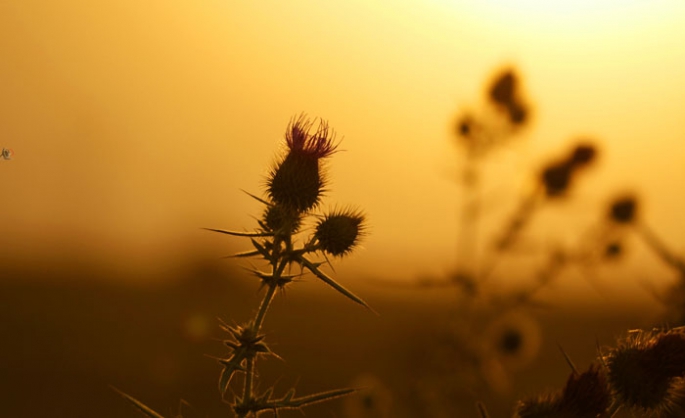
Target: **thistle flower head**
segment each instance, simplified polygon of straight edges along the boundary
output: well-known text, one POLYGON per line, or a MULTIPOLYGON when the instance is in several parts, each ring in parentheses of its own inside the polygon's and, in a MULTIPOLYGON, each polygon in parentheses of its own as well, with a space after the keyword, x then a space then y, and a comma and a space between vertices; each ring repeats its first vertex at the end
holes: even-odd
POLYGON ((607 385, 604 373, 599 366, 591 365, 588 370, 580 374, 573 372, 569 377, 563 391, 544 395, 518 402, 513 415, 518 418, 594 418, 602 415, 609 407, 611 400, 611 395, 607 385))
POLYGON ((302 114, 296 118, 291 119, 285 134, 286 142, 290 152, 316 159, 324 158, 328 157, 336 151, 337 145, 334 141, 335 135, 325 120, 319 120, 319 126, 313 134, 311 132, 313 124, 312 120, 307 119, 306 115, 302 114))
POLYGON ((285 136, 288 152, 274 167, 269 174, 267 182, 268 193, 275 203, 298 212, 306 212, 317 205, 322 194, 325 181, 319 160, 328 157, 335 152, 337 146, 334 142, 334 135, 325 121, 321 120, 315 132, 311 134, 313 122, 307 119, 304 114, 290 121, 285 136))
POLYGON ((596 147, 591 144, 583 143, 577 145, 572 152, 569 158, 569 163, 575 167, 585 166, 590 163, 595 159, 597 152, 596 147))
POLYGON ((599 416, 608 409, 611 402, 611 394, 607 382, 606 376, 602 368, 597 365, 591 365, 586 371, 580 374, 573 372, 568 379, 566 385, 562 391, 559 406, 561 410, 571 412, 573 417, 584 417, 591 418, 599 416))
POLYGON ((515 95, 518 79, 512 70, 508 69, 499 74, 491 86, 489 93, 490 99, 495 103, 500 105, 507 106, 515 100, 515 95))
POLYGON ((315 234, 314 235, 321 249, 328 254, 335 256, 343 256, 351 252, 358 243, 365 230, 365 216, 360 212, 350 209, 341 211, 335 211, 322 217, 316 226, 315 234))
POLYGON ((685 373, 685 336, 677 332, 655 332, 633 331, 620 345, 609 353, 605 359, 608 369, 608 381, 616 397, 627 406, 648 413, 659 413, 668 409, 678 400, 682 378, 685 373))
POLYGON ((573 166, 565 162, 550 165, 544 169, 541 176, 541 180, 545 190, 546 196, 552 198, 564 195, 570 185, 573 174, 573 166))
POLYGON ((609 211, 609 218, 616 223, 627 224, 632 222, 636 218, 637 204, 636 199, 632 196, 624 196, 618 198, 612 202, 609 211))
POLYGON ((541 181, 545 189, 547 197, 559 197, 564 195, 571 185, 577 170, 586 166, 593 162, 596 157, 597 151, 593 145, 581 143, 576 146, 567 157, 559 161, 551 163, 541 172, 541 181))
POLYGON ((543 418, 560 417, 557 402, 557 396, 548 394, 546 395, 541 395, 537 397, 518 401, 514 408, 514 418, 543 418))

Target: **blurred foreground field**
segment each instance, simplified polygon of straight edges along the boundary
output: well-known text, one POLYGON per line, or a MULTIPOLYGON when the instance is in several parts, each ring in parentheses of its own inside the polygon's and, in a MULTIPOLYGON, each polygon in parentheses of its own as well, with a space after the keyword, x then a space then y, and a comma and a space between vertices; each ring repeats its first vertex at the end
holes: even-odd
MULTIPOLYGON (((183 418, 231 416, 228 406, 220 401, 217 386, 220 367, 211 357, 227 354, 221 344, 217 316, 229 323, 246 320, 260 300, 255 281, 223 260, 204 260, 194 264, 169 283, 137 287, 96 279, 83 271, 71 277, 21 277, 20 272, 3 272, 0 288, 0 334, 2 417, 136 417, 140 414, 110 388, 110 384, 134 396, 166 416, 175 416, 183 399, 183 418)), ((451 416, 476 417, 475 401, 484 401, 493 417, 509 416, 513 400, 549 388, 561 388, 570 371, 556 344, 561 344, 580 368, 585 368, 596 355, 596 341, 609 345, 626 329, 651 325, 656 309, 648 304, 632 303, 619 310, 613 304, 578 302, 536 311, 544 340, 535 362, 511 376, 512 389, 510 394, 497 394, 483 385, 466 389, 443 375, 434 376, 420 364, 436 363, 432 356, 439 333, 445 330, 453 297, 443 290, 414 290, 403 288, 386 288, 358 279, 350 286, 379 312, 378 317, 340 297, 315 279, 308 276, 275 302, 264 326, 270 345, 285 361, 270 359, 260 362, 262 386, 276 382, 276 396, 281 396, 292 384, 302 394, 348 386, 356 382, 378 381, 391 398, 392 417, 417 416, 451 416), (458 387, 450 397, 449 386, 458 387)), ((345 403, 362 402, 359 396, 306 408, 307 417, 345 417, 345 403)), ((302 416, 297 410, 282 416, 302 416)))

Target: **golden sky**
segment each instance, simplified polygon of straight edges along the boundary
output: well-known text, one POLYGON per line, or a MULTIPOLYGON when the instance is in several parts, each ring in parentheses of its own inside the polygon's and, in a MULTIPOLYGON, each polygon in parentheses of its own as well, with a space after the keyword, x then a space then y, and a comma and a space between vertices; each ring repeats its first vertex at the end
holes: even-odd
POLYGON ((157 276, 181 256, 203 254, 221 256, 241 247, 242 242, 200 231, 199 227, 250 229, 259 206, 239 189, 261 193, 266 169, 274 159, 289 119, 302 112, 328 120, 342 139, 342 151, 330 163, 331 191, 324 207, 355 205, 367 211, 371 228, 362 250, 336 267, 338 274, 409 279, 421 273, 442 274, 454 266, 460 192, 455 180, 461 161, 450 126, 459 111, 486 107, 483 91, 495 71, 512 64, 523 76, 525 94, 534 107, 534 121, 513 145, 497 153, 484 168, 495 217, 509 209, 545 161, 566 151, 576 136, 595 138, 603 153, 584 185, 576 190, 564 214, 586 223, 600 219, 606 201, 615 191, 636 190, 645 200, 644 216, 676 250, 685 251, 685 234, 681 233, 685 164, 685 5, 682 1, 385 0, 373 1, 154 1, 0 0, 0 146, 14 150, 14 160, 0 162, 3 192, 1 245, 4 263, 25 260, 57 266, 64 259, 76 259, 140 278, 157 276))

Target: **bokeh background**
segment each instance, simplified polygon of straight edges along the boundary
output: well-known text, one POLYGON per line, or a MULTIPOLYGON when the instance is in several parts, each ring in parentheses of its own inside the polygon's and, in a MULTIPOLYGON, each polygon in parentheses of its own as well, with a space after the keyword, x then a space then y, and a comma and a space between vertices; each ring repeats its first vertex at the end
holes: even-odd
MULTIPOLYGON (((676 253, 685 253, 685 235, 682 228, 685 120, 685 5, 675 0, 639 1, 326 1, 250 2, 246 1, 0 1, 0 146, 14 151, 12 160, 0 160, 3 199, 0 208, 1 408, 7 416, 136 416, 108 384, 141 398, 163 413, 176 412, 180 398, 190 403, 183 416, 228 415, 215 390, 219 367, 210 357, 222 354, 215 318, 246 320, 259 301, 257 286, 235 262, 221 257, 246 248, 246 242, 202 231, 201 227, 250 229, 260 205, 240 190, 262 194, 266 172, 278 154, 287 122, 301 112, 328 120, 341 140, 341 151, 329 162, 330 191, 323 209, 354 204, 367 212, 370 228, 362 249, 343 261, 333 261, 336 277, 374 305, 378 318, 347 302, 312 278, 298 284, 275 308, 266 323, 285 362, 272 362, 263 377, 279 379, 282 391, 294 384, 304 392, 345 386, 364 374, 386 383, 397 400, 415 392, 416 347, 435 330, 444 329, 453 300, 448 292, 411 288, 416 277, 445 275, 454 269, 458 249, 459 211, 463 196, 458 179, 464 158, 454 136, 454 119, 464 110, 484 108, 487 84, 501 68, 516 67, 533 116, 518 137, 491 157, 483 168, 488 206, 479 232, 484 244, 530 187, 543 163, 565 152, 577 138, 591 138, 600 150, 598 160, 568 199, 541 214, 527 232, 541 242, 573 242, 582 226, 602 221, 611 195, 629 190, 640 197, 641 216, 676 253)), ((538 296, 554 307, 537 316, 544 336, 539 356, 526 370, 514 375, 514 390, 505 396, 478 389, 464 396, 464 416, 475 415, 474 400, 487 400, 490 409, 505 416, 516 396, 563 383, 569 370, 555 346, 558 340, 581 364, 590 362, 599 336, 609 342, 624 329, 658 323, 664 311, 648 289, 665 290, 677 276, 639 241, 633 238, 623 260, 599 271, 594 287, 576 271, 566 272, 538 296)), ((492 287, 516 287, 530 278, 530 271, 502 267, 492 287)), ((312 416, 346 416, 339 402, 313 409, 312 416)))

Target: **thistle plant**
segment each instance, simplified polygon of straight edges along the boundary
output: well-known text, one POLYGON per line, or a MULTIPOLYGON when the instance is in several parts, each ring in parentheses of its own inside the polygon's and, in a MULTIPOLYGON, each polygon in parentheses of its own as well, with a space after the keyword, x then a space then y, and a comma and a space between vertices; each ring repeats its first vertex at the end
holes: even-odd
POLYGON ((540 395, 519 401, 514 409, 514 418, 549 418, 553 417, 572 418, 610 418, 616 416, 619 410, 623 410, 636 417, 672 418, 685 416, 685 335, 683 327, 671 329, 654 329, 650 331, 636 330, 629 331, 627 337, 619 340, 615 346, 598 350, 598 359, 585 371, 580 374, 564 351, 564 354, 572 370, 565 387, 562 391, 540 395))
MULTIPOLYGON (((513 68, 504 68, 496 73, 485 87, 485 102, 480 111, 466 110, 456 116, 453 131, 460 161, 458 182, 461 190, 461 206, 457 209, 458 223, 456 266, 446 277, 422 277, 416 285, 426 288, 454 288, 459 298, 437 335, 417 373, 432 384, 426 404, 439 404, 442 409, 450 408, 455 394, 466 386, 469 390, 506 396, 515 389, 514 374, 532 363, 541 348, 542 332, 535 318, 534 309, 546 305, 537 300, 537 295, 572 267, 580 268, 585 279, 595 286, 590 268, 616 257, 621 250, 615 234, 596 235, 580 234, 578 242, 568 243, 537 244, 526 235, 544 210, 551 210, 570 201, 589 168, 596 164, 602 153, 593 139, 584 137, 577 139, 557 156, 541 164, 529 174, 533 187, 523 193, 498 228, 486 231, 483 224, 488 198, 485 194, 488 160, 504 149, 514 144, 530 126, 534 111, 517 70, 513 68), (501 291, 498 285, 504 277, 519 273, 518 269, 500 267, 509 262, 516 266, 525 264, 530 282, 515 289, 501 291)), ((549 413, 571 410, 568 402, 555 398, 548 401, 549 413)), ((621 207, 621 216, 630 217, 630 207, 621 207)), ((602 226, 608 222, 602 213, 602 226)), ((575 380, 570 380, 571 391, 575 380)), ((592 224, 589 233, 596 229, 592 224)))
MULTIPOLYGON (((674 325, 685 325, 685 259, 669 246, 649 224, 642 213, 640 201, 636 195, 630 193, 616 196, 610 203, 607 213, 607 229, 610 233, 614 230, 621 232, 632 231, 661 262, 677 274, 677 281, 670 285, 668 289, 662 296, 655 291, 653 291, 654 296, 663 304, 667 311, 667 316, 665 320, 674 325)), ((623 249, 623 242, 619 239, 614 239, 614 250, 619 256, 623 249)))
MULTIPOLYGON (((266 269, 250 269, 265 291, 261 302, 252 319, 240 325, 232 325, 222 322, 220 328, 229 335, 223 343, 231 351, 226 357, 217 359, 222 367, 218 385, 222 399, 229 404, 237 418, 257 417, 268 411, 278 417, 280 410, 295 409, 350 394, 356 389, 346 388, 297 397, 293 387, 280 397, 275 397, 273 386, 258 393, 257 361, 266 356, 277 356, 266 343, 262 327, 271 304, 278 291, 283 291, 296 279, 306 272, 312 273, 323 282, 353 302, 370 309, 364 301, 340 284, 320 268, 328 261, 327 256, 342 257, 353 251, 366 231, 366 218, 358 209, 337 209, 321 214, 314 214, 320 206, 327 182, 324 163, 338 150, 334 134, 326 121, 320 120, 314 130, 314 122, 303 114, 291 120, 285 134, 286 152, 279 157, 268 173, 266 184, 266 197, 250 196, 262 203, 264 208, 256 229, 250 233, 205 228, 210 231, 249 239, 253 249, 233 255, 240 258, 259 258, 266 262, 266 269), (299 237, 308 218, 315 218, 313 233, 300 243, 299 237), (234 395, 232 385, 235 375, 242 375, 242 388, 234 395)), ((124 397, 149 416, 159 418, 158 414, 125 393, 124 397)))

